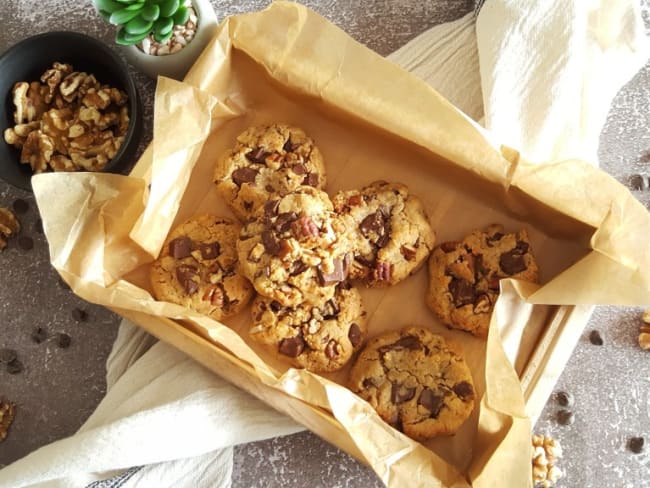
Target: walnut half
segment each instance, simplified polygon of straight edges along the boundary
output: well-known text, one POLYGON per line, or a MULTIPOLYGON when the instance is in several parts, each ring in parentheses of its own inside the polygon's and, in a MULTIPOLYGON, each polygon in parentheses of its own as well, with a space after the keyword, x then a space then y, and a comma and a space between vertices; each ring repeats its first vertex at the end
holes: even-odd
POLYGON ((21 227, 19 222, 15 215, 8 208, 0 207, 0 250, 6 249, 7 240, 19 232, 21 227))
POLYGON ((536 487, 549 488, 553 486, 559 479, 562 475, 561 471, 556 465, 557 460, 562 457, 562 450, 560 444, 552 438, 541 435, 533 435, 532 440, 533 452, 532 456, 533 472, 533 482, 536 487))

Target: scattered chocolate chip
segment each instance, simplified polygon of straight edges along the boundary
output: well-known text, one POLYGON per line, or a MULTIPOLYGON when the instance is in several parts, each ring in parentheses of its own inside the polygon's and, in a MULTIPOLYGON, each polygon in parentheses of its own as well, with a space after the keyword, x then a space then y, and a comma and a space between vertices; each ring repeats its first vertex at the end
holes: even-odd
POLYGON ((353 348, 356 348, 359 344, 361 340, 361 330, 358 324, 354 323, 352 323, 349 330, 348 335, 348 337, 353 348))
POLYGON ((314 173, 308 173, 303 180, 302 184, 308 186, 317 187, 319 178, 318 179, 318 174, 314 173))
POLYGON ((453 278, 448 287, 453 299, 455 308, 458 308, 475 302, 477 297, 475 288, 469 281, 458 278, 453 278))
POLYGON ((296 276, 302 273, 307 270, 308 266, 303 262, 299 260, 293 264, 292 271, 290 272, 290 276, 296 276))
POLYGON ((392 383, 391 394, 391 402, 397 405, 398 404, 411 400, 415 395, 416 389, 415 387, 409 388, 404 387, 397 383, 392 383))
POLYGON ((186 236, 182 236, 173 240, 169 243, 169 251, 170 255, 176 259, 182 259, 190 256, 192 251, 194 247, 194 243, 190 238, 186 236))
POLYGON ((592 330, 589 335, 589 339, 591 343, 592 344, 598 346, 602 346, 604 343, 600 333, 596 330, 592 330))
POLYGON ((278 215, 275 222, 274 227, 277 231, 281 232, 285 232, 291 229, 291 225, 294 221, 298 219, 298 215, 294 212, 285 212, 278 215))
POLYGON ((244 167, 245 168, 240 168, 234 171, 231 176, 234 183, 240 186, 244 183, 251 183, 255 182, 258 171, 252 168, 244 167))
POLYGON ((473 397, 474 393, 472 385, 468 382, 464 381, 453 386, 453 390, 460 399, 464 401, 469 397, 473 397))
POLYGON ((11 362, 17 358, 17 354, 15 350, 7 348, 3 348, 1 349, 0 350, 0 363, 7 363, 11 362))
POLYGON ((307 171, 307 170, 304 164, 299 163, 294 165, 291 168, 293 172, 298 175, 304 175, 307 171))
MULTIPOLYGON (((47 331, 41 327, 36 327, 32 332, 30 338, 31 336, 32 341, 38 344, 39 344, 46 340, 48 336, 47 331)), ((74 316, 74 310, 73 312, 73 318, 74 316)))
POLYGON ((57 333, 55 337, 55 339, 56 343, 59 348, 65 349, 69 347, 71 343, 71 338, 68 334, 62 333, 57 333))
POLYGON ((261 235, 261 240, 266 252, 273 256, 279 255, 280 250, 280 243, 273 231, 269 230, 264 230, 261 235))
POLYGON ((72 311, 72 318, 79 322, 84 322, 88 319, 88 315, 86 311, 82 309, 78 308, 74 308, 72 311))
POLYGON ((28 251, 33 249, 34 245, 33 239, 31 237, 27 236, 19 236, 17 242, 18 246, 23 250, 28 251))
POLYGON ((431 412, 430 415, 431 418, 437 418, 443 406, 444 402, 443 403, 444 398, 442 395, 438 395, 428 388, 424 388, 418 400, 418 405, 422 406, 431 412))
POLYGON ((264 164, 266 159, 271 153, 266 151, 263 148, 259 147, 252 150, 245 155, 248 161, 255 164, 264 164))
POLYGON ((282 306, 278 301, 274 300, 270 302, 269 307, 270 307, 272 311, 277 312, 280 310, 281 310, 282 306))
POLYGON ((567 392, 562 391, 558 391, 556 394, 556 399, 559 405, 566 407, 571 407, 574 403, 574 399, 573 395, 567 392))
POLYGON ((39 218, 35 221, 34 225, 34 229, 36 233, 40 234, 44 234, 44 232, 43 223, 41 218, 39 218))
POLYGON ((304 339, 300 336, 295 336, 297 337, 283 339, 280 343, 279 348, 279 352, 284 355, 295 358, 303 352, 305 345, 304 339))
POLYGON ((16 199, 12 204, 13 211, 17 214, 22 214, 26 213, 29 209, 29 205, 28 202, 22 199, 16 199))
POLYGON ((8 363, 7 362, 6 368, 7 372, 12 375, 17 374, 22 372, 24 368, 22 363, 21 362, 18 358, 15 358, 15 359, 8 363))
POLYGON ((630 438, 629 438, 627 446, 630 451, 636 454, 643 452, 644 448, 645 441, 643 437, 632 437, 630 438))
POLYGON ((570 425, 574 423, 575 419, 574 415, 572 411, 565 409, 561 409, 563 410, 558 411, 556 417, 557 418, 557 422, 561 425, 570 425))
POLYGON ((276 216, 277 214, 280 201, 278 200, 268 200, 264 205, 264 210, 265 216, 270 217, 276 216))
POLYGON ((324 273, 320 265, 318 266, 317 270, 319 282, 321 286, 328 286, 342 281, 346 279, 346 277, 344 269, 343 260, 339 259, 335 259, 333 262, 334 269, 329 273, 324 273))
POLYGON ((502 271, 508 275, 514 275, 521 272, 526 270, 527 266, 524 257, 524 255, 519 249, 515 248, 500 255, 499 264, 502 271))
POLYGON ((200 252, 203 259, 208 260, 215 259, 219 256, 220 252, 220 244, 217 242, 211 242, 213 243, 201 244, 199 247, 200 252))
POLYGON ((456 241, 448 241, 440 244, 440 248, 443 252, 448 253, 452 252, 456 250, 460 244, 460 242, 456 241))
POLYGON ((335 340, 331 339, 328 343, 325 349, 325 353, 327 357, 327 358, 332 359, 339 355, 338 354, 337 348, 338 344, 335 340))
POLYGON ((198 276, 197 270, 195 267, 187 265, 181 265, 176 268, 175 272, 177 280, 181 285, 187 294, 193 294, 197 292, 199 285, 193 278, 198 276))

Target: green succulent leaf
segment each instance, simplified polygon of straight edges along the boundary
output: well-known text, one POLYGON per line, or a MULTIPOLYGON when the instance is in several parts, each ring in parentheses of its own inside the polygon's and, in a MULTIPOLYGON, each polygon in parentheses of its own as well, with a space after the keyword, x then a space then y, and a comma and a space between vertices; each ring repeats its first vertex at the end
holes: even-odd
POLYGON ((140 16, 137 16, 126 23, 124 27, 126 31, 130 34, 134 35, 151 32, 153 26, 153 22, 146 20, 140 16))
POLYGON ((122 25, 127 23, 138 16, 141 10, 131 10, 127 7, 120 10, 116 11, 112 13, 109 22, 114 25, 122 25))
POLYGON ((125 10, 136 11, 140 12, 144 7, 144 2, 142 3, 136 3, 129 5, 126 8, 125 6, 125 10))
POLYGON ((132 45, 136 44, 144 39, 148 34, 148 32, 142 33, 143 34, 133 35, 128 33, 125 28, 121 28, 118 32, 116 36, 116 43, 120 45, 132 45))
POLYGON ((102 18, 107 22, 110 22, 111 13, 103 10, 99 10, 99 13, 102 18))
POLYGON ((160 17, 170 17, 174 15, 179 8, 180 4, 180 0, 165 0, 159 4, 160 10, 160 17))
POLYGON ((164 34, 160 34, 157 32, 154 33, 154 39, 158 42, 163 44, 167 42, 171 38, 172 34, 172 31, 167 32, 169 33, 164 34))
POLYGON ((136 3, 136 1, 140 2, 138 1, 140 0, 115 0, 123 4, 129 4, 136 3))
POLYGON ((189 11, 185 6, 181 6, 173 16, 173 21, 175 25, 184 25, 188 20, 190 16, 190 12, 189 11))
POLYGON ((166 17, 164 18, 159 18, 154 24, 154 32, 160 36, 163 36, 171 33, 173 28, 173 19, 166 17))
POLYGON ((158 5, 154 4, 149 4, 144 7, 141 14, 144 19, 151 21, 156 21, 159 17, 160 13, 160 9, 158 5))
POLYGON ((93 3, 98 10, 110 13, 113 13, 114 11, 122 9, 123 5, 114 0, 93 0, 93 3))

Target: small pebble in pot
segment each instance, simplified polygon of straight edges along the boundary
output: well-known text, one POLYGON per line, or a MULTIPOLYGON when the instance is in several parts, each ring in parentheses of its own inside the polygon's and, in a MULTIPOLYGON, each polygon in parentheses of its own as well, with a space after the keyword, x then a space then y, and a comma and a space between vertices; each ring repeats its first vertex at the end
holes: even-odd
POLYGON ((574 398, 573 395, 567 392, 563 391, 558 391, 556 394, 556 399, 559 405, 566 407, 568 407, 573 406, 574 402, 574 398))
POLYGON ((71 343, 71 338, 68 334, 62 333, 57 333, 56 338, 56 343, 59 348, 65 349, 69 347, 71 343))
POLYGON ((28 251, 32 249, 33 249, 34 245, 33 239, 31 237, 27 236, 20 236, 17 242, 19 247, 23 250, 28 251))
POLYGON ((72 316, 76 321, 83 322, 87 320, 88 319, 88 315, 86 311, 82 309, 78 308, 74 308, 72 311, 72 316))
POLYGON ((15 350, 7 348, 3 348, 1 349, 0 350, 0 363, 9 363, 16 359, 17 358, 17 354, 15 350))
POLYGON ((16 199, 12 204, 13 211, 17 214, 24 214, 29 210, 29 206, 28 202, 22 199, 16 199))
POLYGON ((6 369, 8 373, 13 375, 19 373, 23 371, 23 366, 19 359, 15 358, 15 359, 8 363, 7 364, 6 369))
POLYGON ((605 343, 604 342, 600 333, 596 330, 592 330, 589 335, 589 339, 592 345, 601 346, 605 343))
POLYGON ((47 331, 41 327, 37 327, 32 331, 31 336, 32 341, 38 344, 39 344, 46 340, 48 336, 47 331))
POLYGON ((575 419, 573 412, 569 410, 564 409, 557 412, 557 422, 561 425, 570 425, 574 423, 575 419))
POLYGON ((643 452, 644 448, 644 444, 645 442, 643 437, 631 437, 628 441, 628 442, 627 446, 630 451, 636 454, 643 452))

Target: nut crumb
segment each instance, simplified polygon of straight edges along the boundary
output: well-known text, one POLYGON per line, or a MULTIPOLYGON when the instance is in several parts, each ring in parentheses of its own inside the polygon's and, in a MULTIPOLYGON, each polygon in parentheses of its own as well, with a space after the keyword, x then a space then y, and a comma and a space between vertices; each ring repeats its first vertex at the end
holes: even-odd
POLYGON ((19 232, 21 227, 17 218, 13 212, 9 209, 4 207, 0 207, 0 251, 5 249, 7 245, 7 240, 19 232))
POLYGON ((562 457, 562 450, 560 444, 552 438, 542 435, 533 435, 532 439, 533 453, 532 457, 533 473, 533 482, 536 487, 545 488, 551 488, 562 477, 563 473, 556 465, 557 460, 562 457))
POLYGON ((638 339, 639 346, 644 350, 650 350, 650 309, 643 311, 641 319, 642 321, 640 328, 638 339))
POLYGON ((15 416, 15 404, 3 398, 0 398, 0 443, 7 437, 9 427, 12 423, 15 416))

